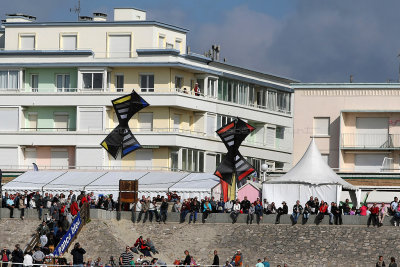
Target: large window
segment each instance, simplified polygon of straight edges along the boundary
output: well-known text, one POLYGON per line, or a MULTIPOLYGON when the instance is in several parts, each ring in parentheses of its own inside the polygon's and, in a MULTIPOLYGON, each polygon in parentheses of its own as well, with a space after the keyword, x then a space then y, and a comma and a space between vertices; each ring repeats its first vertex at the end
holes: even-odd
POLYGON ((138 121, 139 121, 140 130, 143 131, 153 131, 153 113, 151 112, 146 112, 148 113, 142 112, 140 112, 138 116, 139 117, 138 121))
POLYGON ((70 91, 70 75, 68 74, 57 74, 56 77, 56 83, 57 91, 60 92, 66 91, 70 91))
POLYGON ((277 92, 275 91, 268 90, 267 99, 267 109, 275 111, 276 109, 277 111, 277 92))
POLYGON ((178 153, 179 155, 178 151, 171 151, 170 155, 171 159, 171 171, 178 171, 179 167, 178 166, 178 158, 179 160, 178 153))
POLYGON ((35 48, 35 35, 21 35, 20 38, 20 50, 34 50, 35 48))
POLYGON ((313 128, 313 135, 320 136, 327 136, 329 135, 329 131, 330 119, 329 117, 314 117, 313 128))
POLYGON ((154 92, 154 75, 152 74, 141 74, 140 77, 140 83, 141 91, 144 92, 154 92))
POLYGON ((179 76, 175 76, 175 88, 178 89, 182 89, 183 85, 183 77, 179 76))
POLYGON ((62 49, 65 50, 76 50, 77 48, 77 35, 75 34, 64 34, 66 35, 62 35, 62 49))
POLYGON ((112 58, 123 58, 130 57, 131 55, 131 36, 129 35, 109 35, 109 44, 108 42, 109 48, 109 57, 112 58))
POLYGON ((68 113, 55 113, 54 116, 54 127, 56 130, 57 131, 68 131, 68 125, 69 117, 68 113))
POLYGON ((18 89, 19 87, 19 71, 9 70, 0 70, 0 90, 14 89, 18 89))
POLYGON ((161 35, 159 35, 159 41, 158 39, 159 43, 158 44, 159 48, 164 48, 165 40, 165 36, 161 35))
POLYGON ((31 74, 31 86, 32 92, 38 92, 39 76, 38 74, 31 74))
POLYGON ((290 94, 288 93, 282 92, 278 92, 277 95, 277 105, 278 111, 287 112, 291 111, 290 110, 290 94))
POLYGON ((123 92, 124 88, 124 75, 122 74, 116 74, 115 77, 115 85, 117 92, 123 92))
POLYGON ((103 89, 103 73, 84 73, 82 74, 83 82, 83 88, 86 89, 99 90, 103 89))
POLYGON ((204 151, 202 151, 190 149, 183 148, 182 151, 182 170, 187 171, 200 172, 204 172, 204 151))
POLYGON ((176 39, 175 42, 175 49, 180 51, 181 49, 181 45, 182 41, 180 39, 176 39))

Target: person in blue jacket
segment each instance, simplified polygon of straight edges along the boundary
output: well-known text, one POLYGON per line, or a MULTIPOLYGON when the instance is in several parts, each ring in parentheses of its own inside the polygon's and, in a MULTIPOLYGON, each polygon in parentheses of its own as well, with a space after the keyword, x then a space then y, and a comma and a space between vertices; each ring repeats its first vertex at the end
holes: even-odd
POLYGON ((211 205, 207 199, 203 205, 202 210, 203 214, 202 212, 202 223, 206 223, 204 222, 206 221, 209 214, 210 212, 211 214, 212 209, 211 205))

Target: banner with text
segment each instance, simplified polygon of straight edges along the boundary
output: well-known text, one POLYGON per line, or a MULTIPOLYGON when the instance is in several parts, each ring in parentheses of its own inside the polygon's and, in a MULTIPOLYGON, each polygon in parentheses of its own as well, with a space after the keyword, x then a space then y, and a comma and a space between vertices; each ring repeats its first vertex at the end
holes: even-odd
POLYGON ((54 256, 59 256, 63 254, 66 250, 74 237, 77 233, 77 232, 80 227, 82 222, 81 220, 80 213, 78 213, 67 232, 62 238, 61 240, 55 249, 53 253, 54 256))

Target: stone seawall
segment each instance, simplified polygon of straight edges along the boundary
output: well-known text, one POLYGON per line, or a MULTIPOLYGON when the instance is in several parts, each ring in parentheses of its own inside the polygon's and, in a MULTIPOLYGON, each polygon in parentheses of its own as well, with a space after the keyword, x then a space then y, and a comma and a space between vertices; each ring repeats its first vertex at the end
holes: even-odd
MULTIPOLYGON (((137 219, 139 213, 132 214, 132 212, 126 211, 119 213, 115 211, 109 211, 98 209, 90 209, 90 218, 93 220, 105 220, 118 219, 132 221, 132 219, 137 219)), ((360 225, 364 226, 367 225, 368 216, 361 216, 343 215, 343 225, 360 225)), ((207 218, 207 223, 231 223, 232 221, 228 214, 213 213, 207 218)), ((27 209, 25 211, 25 219, 34 219, 38 220, 38 214, 37 210, 27 209)), ((180 220, 180 213, 168 212, 168 222, 178 223, 180 220)), ((276 217, 275 215, 264 215, 260 224, 274 224, 276 217)), ((290 214, 286 215, 282 215, 280 221, 281 224, 291 224, 290 214)), ((8 209, 0 209, 0 218, 9 218, 10 214, 8 209)), ((247 215, 245 214, 240 214, 236 223, 246 223, 247 215)), ((393 218, 386 216, 384 222, 384 226, 389 226, 393 225, 393 218)), ((329 217, 327 214, 320 225, 329 225, 329 217)), ((311 215, 306 224, 314 224, 315 219, 315 215, 311 215)), ((17 208, 14 211, 14 217, 19 219, 20 212, 17 208)), ((202 213, 199 213, 197 222, 201 222, 202 213)), ((185 222, 188 222, 189 218, 189 214, 187 214, 185 222)), ((43 214, 49 213, 47 209, 43 210, 43 214)), ((298 221, 301 225, 301 216, 298 221)), ((256 221, 255 215, 253 223, 257 222, 256 221)))
MULTIPOLYGON (((230 259, 237 249, 241 249, 244 256, 244 265, 254 266, 258 258, 268 257, 272 267, 285 262, 290 266, 373 266, 377 259, 378 255, 383 255, 387 264, 391 256, 400 257, 400 233, 399 228, 384 226, 380 228, 361 226, 297 225, 293 226, 265 224, 261 225, 231 224, 186 224, 173 223, 161 224, 156 223, 134 224, 127 220, 120 220, 93 220, 84 227, 76 240, 88 251, 84 259, 101 257, 105 262, 111 255, 118 257, 126 245, 133 245, 136 239, 140 235, 151 238, 160 252, 156 256, 171 265, 175 259, 184 259, 183 251, 187 248, 199 264, 207 265, 212 263, 212 254, 214 249, 218 250, 221 264, 230 259)), ((38 221, 34 220, 2 219, 0 223, 0 246, 11 248, 17 242, 24 244, 23 240, 28 240, 36 226, 38 221)), ((66 253, 67 258, 71 259, 71 255, 66 253)))

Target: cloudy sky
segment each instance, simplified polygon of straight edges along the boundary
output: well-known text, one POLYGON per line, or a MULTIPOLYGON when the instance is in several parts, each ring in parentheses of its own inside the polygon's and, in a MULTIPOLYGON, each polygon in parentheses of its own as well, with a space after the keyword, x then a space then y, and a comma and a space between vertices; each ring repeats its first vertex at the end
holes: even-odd
MULTIPOLYGON (((376 82, 397 81, 399 76, 399 66, 400 40, 398 36, 400 23, 400 1, 394 0, 379 1, 373 0, 339 0, 335 1, 323 0, 241 0, 127 0, 81 0, 81 15, 89 15, 95 12, 104 12, 112 16, 112 7, 135 7, 148 10, 148 19, 169 23, 189 29, 188 44, 193 52, 203 53, 214 44, 221 45, 221 56, 226 58, 227 62, 265 72, 288 77, 305 82, 348 82, 350 74, 354 76, 354 82, 376 82)), ((0 18, 4 19, 6 13, 21 12, 36 16, 39 21, 69 21, 76 20, 76 14, 69 12, 70 8, 77 4, 78 0, 15 0, 11 1, 1 0, 0 18)))

